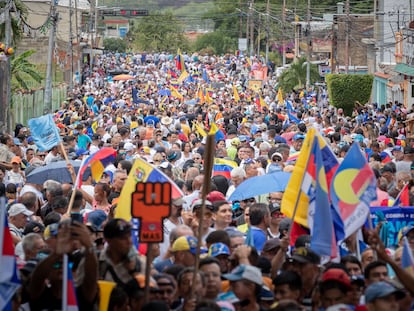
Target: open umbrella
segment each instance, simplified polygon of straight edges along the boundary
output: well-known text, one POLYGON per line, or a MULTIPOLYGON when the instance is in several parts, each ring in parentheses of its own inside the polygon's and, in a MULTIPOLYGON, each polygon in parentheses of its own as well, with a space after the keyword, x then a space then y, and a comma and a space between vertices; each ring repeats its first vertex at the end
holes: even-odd
MULTIPOLYGON (((57 181, 61 183, 72 183, 72 179, 67 167, 66 161, 58 161, 39 167, 37 167, 26 176, 26 182, 36 184, 43 184, 47 180, 53 180, 57 181)), ((78 172, 81 162, 82 161, 70 161, 74 168, 76 173, 78 172)))
POLYGON ((136 79, 134 77, 128 74, 119 74, 121 75, 117 75, 112 78, 112 80, 119 81, 124 81, 136 79))
POLYGON ((260 195, 269 193, 274 192, 284 191, 286 188, 291 175, 291 173, 283 172, 276 172, 268 174, 262 175, 249 178, 241 183, 230 196, 229 201, 239 201, 250 198, 260 195))

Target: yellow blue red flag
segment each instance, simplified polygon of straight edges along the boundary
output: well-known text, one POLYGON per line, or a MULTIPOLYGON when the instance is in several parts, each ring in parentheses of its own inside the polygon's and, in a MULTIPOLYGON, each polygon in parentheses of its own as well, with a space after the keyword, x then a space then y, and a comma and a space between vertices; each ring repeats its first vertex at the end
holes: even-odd
POLYGON ((129 174, 126 182, 121 192, 115 214, 115 218, 122 218, 128 221, 132 220, 131 219, 131 198, 133 192, 135 192, 137 183, 145 183, 147 182, 154 183, 158 182, 163 183, 167 182, 171 183, 172 187, 171 191, 172 195, 172 199, 181 198, 184 194, 180 188, 166 175, 160 170, 142 159, 137 158, 134 163, 129 174))

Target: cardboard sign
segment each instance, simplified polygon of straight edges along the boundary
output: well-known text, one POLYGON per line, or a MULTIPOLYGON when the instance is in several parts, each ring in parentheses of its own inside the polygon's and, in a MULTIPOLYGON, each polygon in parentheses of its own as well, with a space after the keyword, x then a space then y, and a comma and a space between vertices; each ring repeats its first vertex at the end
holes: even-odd
POLYGON ((157 183, 137 183, 136 187, 136 191, 132 193, 131 216, 140 219, 139 234, 139 241, 145 243, 158 243, 163 242, 163 220, 170 215, 171 207, 171 193, 172 189, 171 184, 167 182, 163 183, 155 182, 157 183))

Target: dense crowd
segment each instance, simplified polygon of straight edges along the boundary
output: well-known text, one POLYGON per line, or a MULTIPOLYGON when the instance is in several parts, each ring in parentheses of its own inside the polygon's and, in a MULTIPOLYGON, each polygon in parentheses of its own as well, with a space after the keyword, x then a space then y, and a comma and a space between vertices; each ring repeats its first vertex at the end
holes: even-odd
POLYGON ((279 95, 274 67, 261 59, 239 56, 207 57, 196 55, 182 55, 188 76, 182 82, 174 57, 166 54, 116 54, 99 55, 93 66, 85 65, 80 81, 53 116, 64 143, 44 152, 37 148, 27 126, 18 123, 13 133, 3 133, 0 138, 0 195, 6 197, 8 219, 23 284, 13 299, 14 307, 24 310, 62 310, 62 254, 68 254, 80 310, 95 310, 103 298, 97 280, 116 282, 107 305, 99 310, 311 310, 412 310, 414 291, 414 275, 401 268, 402 238, 406 237, 414 250, 414 226, 401 229, 399 244, 385 248, 376 229, 363 229, 363 235, 353 234, 339 245, 341 257, 334 261, 323 258, 311 249, 309 234, 292 241, 289 234, 292 221, 280 211, 284 190, 237 201, 228 200, 242 182, 252 177, 280 172, 292 172, 309 127, 314 127, 325 139, 340 160, 344 158, 352 143, 360 144, 377 178, 377 199, 371 206, 391 206, 405 185, 409 185, 409 206, 414 200, 411 193, 414 147, 407 121, 411 112, 398 103, 356 105, 351 117, 330 105, 326 90, 321 86, 279 95), (131 223, 115 217, 118 201, 134 161, 142 158, 170 177, 183 192, 183 196, 172 201, 170 216, 164 220, 164 242, 152 245, 136 242, 136 233, 131 223), (207 196, 203 213, 201 196, 205 179, 203 163, 206 156, 206 136, 213 124, 217 126, 214 157, 234 161, 234 167, 227 177, 218 174, 211 178, 211 191, 207 196), (100 180, 94 181, 88 168, 81 177, 83 183, 79 189, 73 189, 76 182, 76 168, 83 159, 104 147, 114 148, 117 152, 115 162, 106 167, 100 180), (70 172, 69 181, 59 177, 45 180, 31 176, 39 169, 64 160, 64 153, 73 161, 62 168, 70 172), (147 257, 151 259, 150 288, 146 298, 145 266, 147 257), (255 90, 250 84, 258 71, 264 73, 260 88, 255 90), (120 81, 107 72, 128 74, 132 78, 120 81), (202 240, 200 260, 195 270, 198 238, 202 240), (75 198, 68 216, 70 197, 75 198), (286 101, 293 107, 288 112, 286 101), (198 237, 199 226, 203 235, 198 237))

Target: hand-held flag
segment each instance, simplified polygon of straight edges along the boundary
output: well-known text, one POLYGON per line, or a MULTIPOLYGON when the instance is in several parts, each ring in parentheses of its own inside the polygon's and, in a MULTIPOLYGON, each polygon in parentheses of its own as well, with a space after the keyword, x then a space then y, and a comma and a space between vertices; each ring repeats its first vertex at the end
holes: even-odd
POLYGON ((58 145, 61 141, 59 131, 55 123, 54 123, 52 115, 50 114, 36 118, 31 119, 27 122, 33 138, 36 145, 40 151, 47 151, 58 145))

